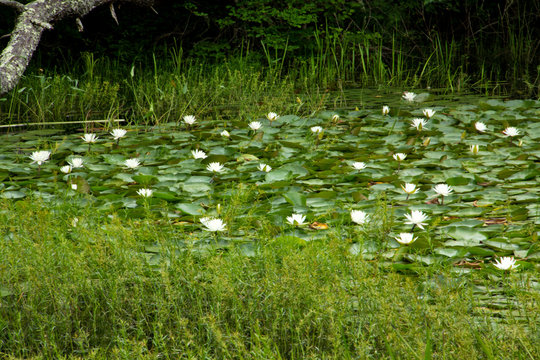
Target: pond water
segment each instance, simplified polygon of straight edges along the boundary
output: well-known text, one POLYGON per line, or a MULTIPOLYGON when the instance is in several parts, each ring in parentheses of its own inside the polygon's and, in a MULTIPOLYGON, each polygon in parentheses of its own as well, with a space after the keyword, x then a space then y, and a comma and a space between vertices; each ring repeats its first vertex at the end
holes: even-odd
MULTIPOLYGON (((147 219, 172 223, 178 231, 175 241, 178 246, 241 246, 247 254, 256 251, 262 228, 276 240, 300 245, 332 236, 350 244, 351 251, 366 259, 377 258, 395 269, 404 270, 439 263, 452 263, 460 273, 484 269, 500 275, 491 263, 502 255, 515 257, 521 270, 537 268, 540 258, 539 234, 540 218, 540 102, 533 100, 506 100, 420 93, 410 102, 402 99, 401 93, 361 89, 342 94, 328 94, 325 101, 342 107, 336 111, 322 111, 307 117, 283 114, 271 122, 267 118, 218 120, 200 117, 191 126, 183 122, 162 124, 152 128, 126 127, 127 134, 116 142, 108 130, 97 128, 91 132, 98 136, 96 143, 85 143, 81 133, 68 133, 60 129, 44 129, 0 135, 0 197, 15 200, 37 196, 48 201, 67 201, 91 204, 97 211, 130 219, 147 219), (209 232, 201 223, 201 217, 221 218, 226 224, 223 232, 209 232), (50 157, 39 166, 28 157, 37 150, 50 151, 50 157), (406 222, 413 211, 421 211, 426 217, 418 227, 406 222), (293 214, 304 214, 306 225, 292 226, 286 219, 293 214), (352 221, 351 210, 362 210, 368 219, 362 225, 352 221), (401 233, 413 233, 414 242, 406 246, 397 241, 401 233), (436 184, 448 184, 451 191, 446 197, 433 191, 436 184), (406 183, 415 184, 417 192, 408 195, 403 188, 406 183), (219 172, 208 170, 209 164, 216 162, 224 166, 219 172), (78 162, 74 158, 82 158, 82 166, 77 168, 61 168, 78 162), (152 189, 152 197, 140 196, 140 189, 152 189), (195 159, 193 150, 202 150, 207 157, 195 159), (426 122, 420 129, 412 125, 415 118, 426 122), (137 159, 140 165, 129 168, 127 159, 137 159), (254 131, 248 126, 251 120, 262 126, 254 131), (429 118, 423 113, 427 107, 435 112, 429 118), (390 107, 388 115, 382 112, 383 104, 390 107), (487 129, 478 128, 477 122, 483 123, 487 129), (397 153, 406 157, 397 161, 397 153)), ((149 244, 147 248, 149 264, 161 262, 159 247, 149 244)), ((540 289, 536 278, 528 283, 531 288, 540 289)))

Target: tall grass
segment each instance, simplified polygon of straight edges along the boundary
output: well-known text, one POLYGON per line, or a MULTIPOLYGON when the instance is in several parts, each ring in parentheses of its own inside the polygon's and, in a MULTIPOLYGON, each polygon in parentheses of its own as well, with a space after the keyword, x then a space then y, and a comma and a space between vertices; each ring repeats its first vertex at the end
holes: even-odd
POLYGON ((476 298, 473 291, 476 286, 492 286, 491 280, 475 275, 456 276, 449 267, 433 266, 406 276, 381 266, 380 261, 368 261, 350 253, 348 245, 337 235, 301 246, 279 242, 263 230, 258 235, 260 241, 251 257, 234 247, 225 252, 210 248, 205 253, 189 246, 178 249, 176 239, 188 240, 190 236, 166 224, 135 222, 97 212, 90 206, 68 204, 50 205, 35 199, 16 202, 0 202, 0 227, 3 237, 0 246, 0 356, 4 358, 169 359, 187 358, 267 359, 452 358, 534 359, 540 357, 537 295, 526 290, 527 279, 508 281, 506 285, 520 305, 502 319, 485 311, 487 305, 476 298), (149 245, 160 254, 160 261, 151 265, 145 249, 149 245), (513 316, 514 312, 526 316, 527 321, 513 316))
POLYGON ((118 117, 126 117, 133 122, 147 124, 178 121, 186 114, 217 117, 240 116, 257 113, 264 113, 270 110, 284 112, 294 109, 294 83, 286 77, 276 76, 272 69, 268 70, 260 65, 245 58, 231 58, 220 64, 210 64, 205 62, 185 59, 180 50, 173 50, 164 54, 156 54, 150 68, 139 64, 126 64, 104 59, 95 60, 91 54, 86 54, 73 72, 79 74, 76 80, 74 74, 26 75, 17 88, 0 102, 0 116, 2 123, 18 123, 75 120, 104 119, 118 117))
POLYGON ((124 118, 139 124, 154 124, 166 122, 178 122, 186 114, 216 118, 236 116, 240 118, 258 116, 269 111, 310 113, 324 107, 326 93, 330 90, 345 98, 344 89, 362 86, 393 87, 405 89, 430 87, 449 92, 478 91, 488 94, 503 92, 508 89, 505 79, 514 78, 524 85, 522 95, 534 93, 539 85, 539 72, 522 71, 537 57, 538 49, 531 30, 524 24, 511 26, 508 35, 509 50, 512 55, 513 70, 509 75, 487 58, 476 73, 469 73, 471 67, 462 45, 454 40, 447 41, 436 35, 432 38, 431 49, 424 49, 425 56, 412 55, 406 52, 396 35, 389 44, 376 34, 329 31, 315 31, 310 53, 299 54, 286 46, 278 49, 262 42, 262 54, 253 52, 247 43, 237 55, 210 61, 185 57, 181 47, 156 49, 147 62, 122 63, 117 59, 95 58, 93 54, 84 54, 78 62, 56 72, 30 71, 13 91, 0 99, 0 120, 1 124, 22 123, 39 123, 55 121, 124 118))

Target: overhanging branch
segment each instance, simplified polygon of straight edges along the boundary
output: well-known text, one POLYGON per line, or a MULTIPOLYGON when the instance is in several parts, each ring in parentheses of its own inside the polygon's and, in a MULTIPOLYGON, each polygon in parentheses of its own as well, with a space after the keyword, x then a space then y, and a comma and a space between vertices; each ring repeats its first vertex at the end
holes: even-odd
MULTIPOLYGON (((14 0, 0 0, 0 4, 14 8, 20 13, 8 44, 0 55, 0 94, 6 93, 14 88, 19 81, 40 41, 42 32, 46 29, 52 29, 52 23, 62 19, 72 17, 79 19, 77 23, 80 30, 82 24, 79 18, 84 16, 97 7, 105 4, 112 4, 115 0, 36 0, 24 5, 14 0)), ((117 0, 121 3, 129 3, 152 7, 154 0, 117 0)), ((111 5, 113 17, 117 21, 114 9, 111 5)))

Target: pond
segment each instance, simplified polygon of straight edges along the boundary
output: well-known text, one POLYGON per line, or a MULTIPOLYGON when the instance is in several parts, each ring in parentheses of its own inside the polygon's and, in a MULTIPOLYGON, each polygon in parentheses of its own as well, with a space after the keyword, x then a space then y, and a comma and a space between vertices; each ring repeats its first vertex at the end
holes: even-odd
MULTIPOLYGON (((318 112, 306 117, 283 114, 270 118, 216 120, 203 118, 157 125, 151 128, 129 126, 114 139, 111 129, 96 128, 85 132, 97 136, 94 143, 81 132, 68 133, 61 129, 45 129, 0 135, 0 196, 7 199, 39 197, 49 201, 65 201, 87 203, 98 211, 126 218, 168 222, 177 225, 179 247, 186 244, 227 246, 239 244, 251 252, 260 237, 261 227, 276 240, 299 243, 327 238, 330 234, 351 244, 351 251, 369 259, 379 256, 397 269, 406 269, 448 261, 463 271, 489 266, 494 259, 505 256, 515 257, 521 269, 534 268, 540 259, 538 236, 540 219, 540 102, 532 100, 510 100, 419 94, 409 101, 400 93, 359 90, 340 98, 342 110, 318 112), (211 231, 201 223, 201 218, 220 218, 224 223, 222 231, 211 231), (49 157, 31 160, 31 154, 38 151, 51 152, 49 157), (442 196, 433 189, 440 184, 447 184, 442 196), (286 221, 294 213, 302 224, 286 221), (421 221, 410 220, 416 214, 422 217, 421 221), (382 105, 389 105, 388 113, 383 112, 382 105), (359 107, 350 107, 355 100, 359 107)), ((153 257, 154 247, 148 246, 149 258, 153 257)), ((330 94, 325 101, 333 101, 330 94)))
MULTIPOLYGON (((168 226, 173 231, 169 244, 181 251, 187 247, 201 252, 234 246, 249 256, 265 241, 274 241, 296 248, 318 241, 339 241, 348 246, 351 253, 385 267, 404 272, 413 272, 420 267, 452 264, 457 279, 435 278, 420 285, 420 296, 440 287, 461 286, 459 275, 482 271, 497 281, 490 290, 480 283, 473 289, 481 305, 474 310, 477 315, 500 314, 527 322, 514 295, 507 292, 502 281, 506 272, 493 266, 505 256, 520 272, 537 269, 540 257, 538 237, 540 220, 540 101, 491 99, 474 96, 453 96, 422 93, 407 101, 400 92, 359 89, 322 97, 328 106, 340 106, 340 110, 316 112, 308 116, 265 114, 253 119, 231 117, 191 118, 152 127, 125 126, 123 131, 88 123, 85 131, 48 128, 0 135, 0 196, 8 201, 35 199, 57 203, 68 202, 88 207, 105 216, 120 217, 133 226, 147 221, 168 226)), ((150 267, 167 261, 158 243, 152 238, 144 240, 145 254, 150 267)), ((535 275, 519 279, 525 291, 540 291, 540 283, 535 275)))

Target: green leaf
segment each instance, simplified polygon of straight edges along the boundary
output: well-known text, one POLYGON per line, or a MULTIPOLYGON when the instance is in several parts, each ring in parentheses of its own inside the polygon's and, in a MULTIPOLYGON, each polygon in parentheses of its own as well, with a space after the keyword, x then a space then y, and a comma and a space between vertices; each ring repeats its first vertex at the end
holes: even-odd
POLYGON ((293 191, 286 192, 288 193, 283 194, 283 196, 286 200, 288 202, 294 206, 297 207, 305 207, 306 205, 306 196, 297 192, 293 191))
POLYGON ((178 197, 177 198, 176 193, 170 192, 154 192, 153 195, 156 198, 165 200, 169 202, 173 202, 181 200, 182 199, 178 197))
POLYGON ((12 291, 5 287, 1 286, 0 287, 0 297, 5 297, 15 294, 12 291))
POLYGON ((456 257, 460 257, 464 256, 466 252, 461 249, 450 248, 444 247, 446 248, 437 248, 433 251, 437 254, 452 258, 456 257))
POLYGON ((209 184, 205 183, 185 183, 182 185, 183 191, 201 196, 203 196, 208 192, 212 190, 212 188, 209 184))
POLYGON ((292 175, 291 171, 279 169, 272 171, 268 173, 266 173, 265 178, 266 182, 271 183, 281 181, 288 181, 292 179, 292 175))
POLYGON ((175 205, 176 208, 189 215, 193 215, 195 216, 200 215, 204 215, 205 213, 205 209, 200 206, 201 205, 190 203, 180 203, 175 205))
POLYGON ((83 178, 79 176, 70 179, 69 183, 77 185, 77 191, 81 193, 89 194, 91 190, 91 189, 86 179, 83 178))
POLYGON ((462 226, 453 227, 448 229, 448 235, 456 240, 466 242, 464 243, 476 245, 487 239, 486 235, 485 235, 478 230, 474 228, 462 226))
POLYGON ((150 175, 138 174, 140 175, 136 175, 132 176, 132 179, 141 185, 145 187, 148 187, 152 185, 157 183, 159 181, 157 177, 150 175))
POLYGON ((1 195, 2 198, 9 199, 20 199, 25 197, 26 195, 26 194, 20 191, 4 191, 1 195))
POLYGON ((284 235, 286 236, 281 236, 274 239, 273 243, 288 247, 303 247, 307 244, 306 240, 303 239, 299 237, 290 235, 284 235))
POLYGON ((470 181, 470 179, 463 177, 453 177, 446 179, 446 183, 451 186, 467 185, 470 181))

